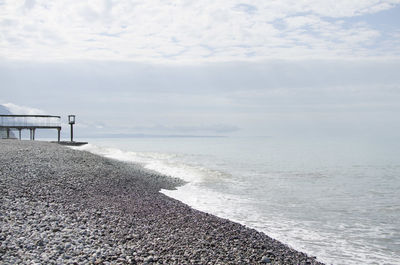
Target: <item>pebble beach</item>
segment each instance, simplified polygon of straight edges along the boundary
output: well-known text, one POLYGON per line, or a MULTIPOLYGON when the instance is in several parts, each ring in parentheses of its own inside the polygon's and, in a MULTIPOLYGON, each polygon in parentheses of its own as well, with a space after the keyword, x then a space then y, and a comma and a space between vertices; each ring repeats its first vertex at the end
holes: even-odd
POLYGON ((297 251, 262 233, 237 223, 195 210, 181 202, 160 193, 160 189, 172 189, 185 183, 181 180, 166 176, 144 169, 141 165, 117 161, 52 143, 34 141, 0 140, 0 264, 322 264, 313 257, 297 251))

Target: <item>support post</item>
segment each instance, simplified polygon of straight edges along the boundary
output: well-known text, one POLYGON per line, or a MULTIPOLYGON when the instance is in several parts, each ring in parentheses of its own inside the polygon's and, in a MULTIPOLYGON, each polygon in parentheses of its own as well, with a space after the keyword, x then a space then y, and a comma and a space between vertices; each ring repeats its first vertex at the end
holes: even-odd
POLYGON ((73 142, 73 124, 70 124, 71 128, 71 142, 73 142))
POLYGON ((7 128, 7 139, 11 138, 10 137, 10 130, 11 129, 7 128))
POLYGON ((30 130, 30 140, 32 140, 32 129, 28 129, 30 130))
POLYGON ((60 142, 60 133, 61 129, 59 128, 57 129, 58 133, 58 142, 60 142))
POLYGON ((35 140, 35 131, 36 129, 34 127, 33 132, 33 139, 31 140, 35 140))
POLYGON ((23 129, 18 129, 19 131, 19 140, 21 140, 21 130, 23 129))

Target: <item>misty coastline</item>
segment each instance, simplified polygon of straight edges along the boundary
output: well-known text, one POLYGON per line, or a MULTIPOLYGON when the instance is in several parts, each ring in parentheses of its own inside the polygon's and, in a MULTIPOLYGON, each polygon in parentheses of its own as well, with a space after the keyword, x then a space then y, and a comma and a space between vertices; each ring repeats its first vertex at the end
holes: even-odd
POLYGON ((74 150, 54 144, 39 142, 0 140, 0 155, 1 205, 1 240, 0 259, 2 263, 11 264, 45 263, 50 264, 220 264, 320 264, 315 258, 294 250, 262 233, 239 224, 193 209, 186 205, 159 192, 162 189, 172 189, 183 184, 180 180, 164 176, 145 170, 139 165, 119 162, 81 151, 74 150))

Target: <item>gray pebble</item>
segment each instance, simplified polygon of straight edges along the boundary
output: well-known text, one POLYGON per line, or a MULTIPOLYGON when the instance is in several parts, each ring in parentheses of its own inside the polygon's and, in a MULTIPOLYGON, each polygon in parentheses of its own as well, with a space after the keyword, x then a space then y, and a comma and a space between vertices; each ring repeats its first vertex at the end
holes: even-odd
POLYGON ((264 255, 260 261, 262 263, 271 263, 271 260, 267 257, 265 256, 264 255))

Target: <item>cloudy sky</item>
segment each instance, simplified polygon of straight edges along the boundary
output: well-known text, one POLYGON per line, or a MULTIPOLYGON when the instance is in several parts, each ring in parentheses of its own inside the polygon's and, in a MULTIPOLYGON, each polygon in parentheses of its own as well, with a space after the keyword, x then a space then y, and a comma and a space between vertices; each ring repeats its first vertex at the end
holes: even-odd
POLYGON ((96 0, 90 1, 78 1, 0 0, 0 102, 15 113, 42 113, 66 116, 71 113, 76 114, 82 134, 97 133, 130 133, 216 135, 274 135, 286 133, 315 134, 377 134, 400 135, 400 0, 266 0, 174 1, 163 0, 129 1, 96 0))

